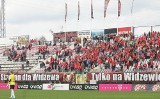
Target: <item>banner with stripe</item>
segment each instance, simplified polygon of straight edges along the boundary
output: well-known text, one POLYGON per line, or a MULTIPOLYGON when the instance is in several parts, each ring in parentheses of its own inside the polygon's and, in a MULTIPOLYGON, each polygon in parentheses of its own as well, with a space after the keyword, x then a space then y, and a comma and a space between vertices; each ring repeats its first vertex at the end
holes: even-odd
POLYGON ((106 13, 108 5, 110 0, 105 0, 104 5, 104 19, 106 17, 106 13))
POLYGON ((93 5, 92 0, 91 1, 91 19, 94 19, 93 12, 93 5))
POLYGON ((80 17, 80 2, 78 0, 78 21, 80 17))
POLYGON ((121 12, 121 2, 122 1, 118 0, 118 18, 120 16, 121 12))
POLYGON ((67 3, 65 3, 65 21, 66 23, 67 15, 67 3))

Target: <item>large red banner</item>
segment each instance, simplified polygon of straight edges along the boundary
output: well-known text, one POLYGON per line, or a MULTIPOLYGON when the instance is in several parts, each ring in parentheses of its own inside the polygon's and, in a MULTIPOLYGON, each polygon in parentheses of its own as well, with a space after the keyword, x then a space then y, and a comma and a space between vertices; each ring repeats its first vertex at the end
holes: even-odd
POLYGON ((131 32, 132 30, 132 28, 130 27, 121 27, 123 28, 118 28, 118 34, 127 34, 131 32))
POLYGON ((75 31, 73 32, 66 32, 66 39, 69 43, 71 40, 71 38, 77 37, 78 33, 75 31))

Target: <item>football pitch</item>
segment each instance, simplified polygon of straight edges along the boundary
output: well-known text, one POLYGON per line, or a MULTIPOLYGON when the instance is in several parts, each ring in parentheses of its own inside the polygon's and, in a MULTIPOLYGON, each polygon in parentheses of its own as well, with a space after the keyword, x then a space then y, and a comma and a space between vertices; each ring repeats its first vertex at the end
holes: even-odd
MULTIPOLYGON (((148 92, 150 91, 142 92, 116 92, 100 91, 81 91, 83 90, 75 91, 52 91, 36 90, 17 90, 15 91, 16 99, 160 99, 160 92, 148 92)), ((0 99, 9 99, 10 95, 10 90, 0 90, 0 99)))

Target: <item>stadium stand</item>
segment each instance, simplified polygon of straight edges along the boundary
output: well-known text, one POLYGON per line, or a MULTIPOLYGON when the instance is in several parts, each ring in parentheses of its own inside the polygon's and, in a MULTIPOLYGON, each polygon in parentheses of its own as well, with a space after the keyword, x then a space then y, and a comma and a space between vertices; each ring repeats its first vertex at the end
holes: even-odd
POLYGON ((123 72, 127 70, 136 71, 136 70, 141 71, 148 71, 159 70, 160 68, 160 32, 153 32, 151 33, 145 34, 139 37, 135 37, 132 33, 118 35, 116 36, 105 35, 105 36, 88 40, 87 39, 81 44, 77 41, 71 43, 67 43, 59 42, 54 45, 37 45, 31 46, 33 45, 22 47, 22 48, 14 46, 7 47, 3 48, 0 49, 1 54, 0 61, 1 71, 6 71, 11 69, 16 70, 24 70, 32 72, 74 72, 78 73, 95 72, 111 72, 109 71, 118 72, 123 72))
POLYGON ((160 68, 160 33, 158 32, 153 32, 151 33, 145 34, 139 37, 134 37, 133 33, 119 35, 115 36, 103 36, 102 39, 96 38, 98 39, 86 41, 83 45, 85 46, 80 45, 77 43, 73 44, 75 45, 73 49, 67 48, 62 48, 65 46, 61 46, 61 49, 57 49, 56 52, 56 57, 51 59, 49 62, 47 60, 46 64, 49 64, 49 68, 51 69, 55 69, 61 72, 68 71, 73 71, 78 73, 91 71, 94 72, 108 71, 119 72, 128 70, 137 71, 135 70, 142 71, 148 71, 159 70, 160 68))

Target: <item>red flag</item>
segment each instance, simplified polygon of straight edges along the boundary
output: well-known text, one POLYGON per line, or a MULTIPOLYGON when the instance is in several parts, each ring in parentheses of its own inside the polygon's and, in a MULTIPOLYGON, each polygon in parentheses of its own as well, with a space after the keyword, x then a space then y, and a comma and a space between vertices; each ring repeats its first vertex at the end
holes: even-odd
POLYGON ((121 2, 122 1, 118 0, 118 18, 120 16, 121 10, 121 2))
POLYGON ((67 3, 65 3, 65 21, 66 23, 67 15, 67 3))
POLYGON ((93 15, 93 7, 92 0, 91 1, 91 18, 93 19, 94 18, 93 15))
POLYGON ((80 13, 80 4, 78 0, 78 19, 79 21, 80 13))
POLYGON ((110 0, 105 0, 104 5, 104 19, 106 16, 106 11, 110 0))

